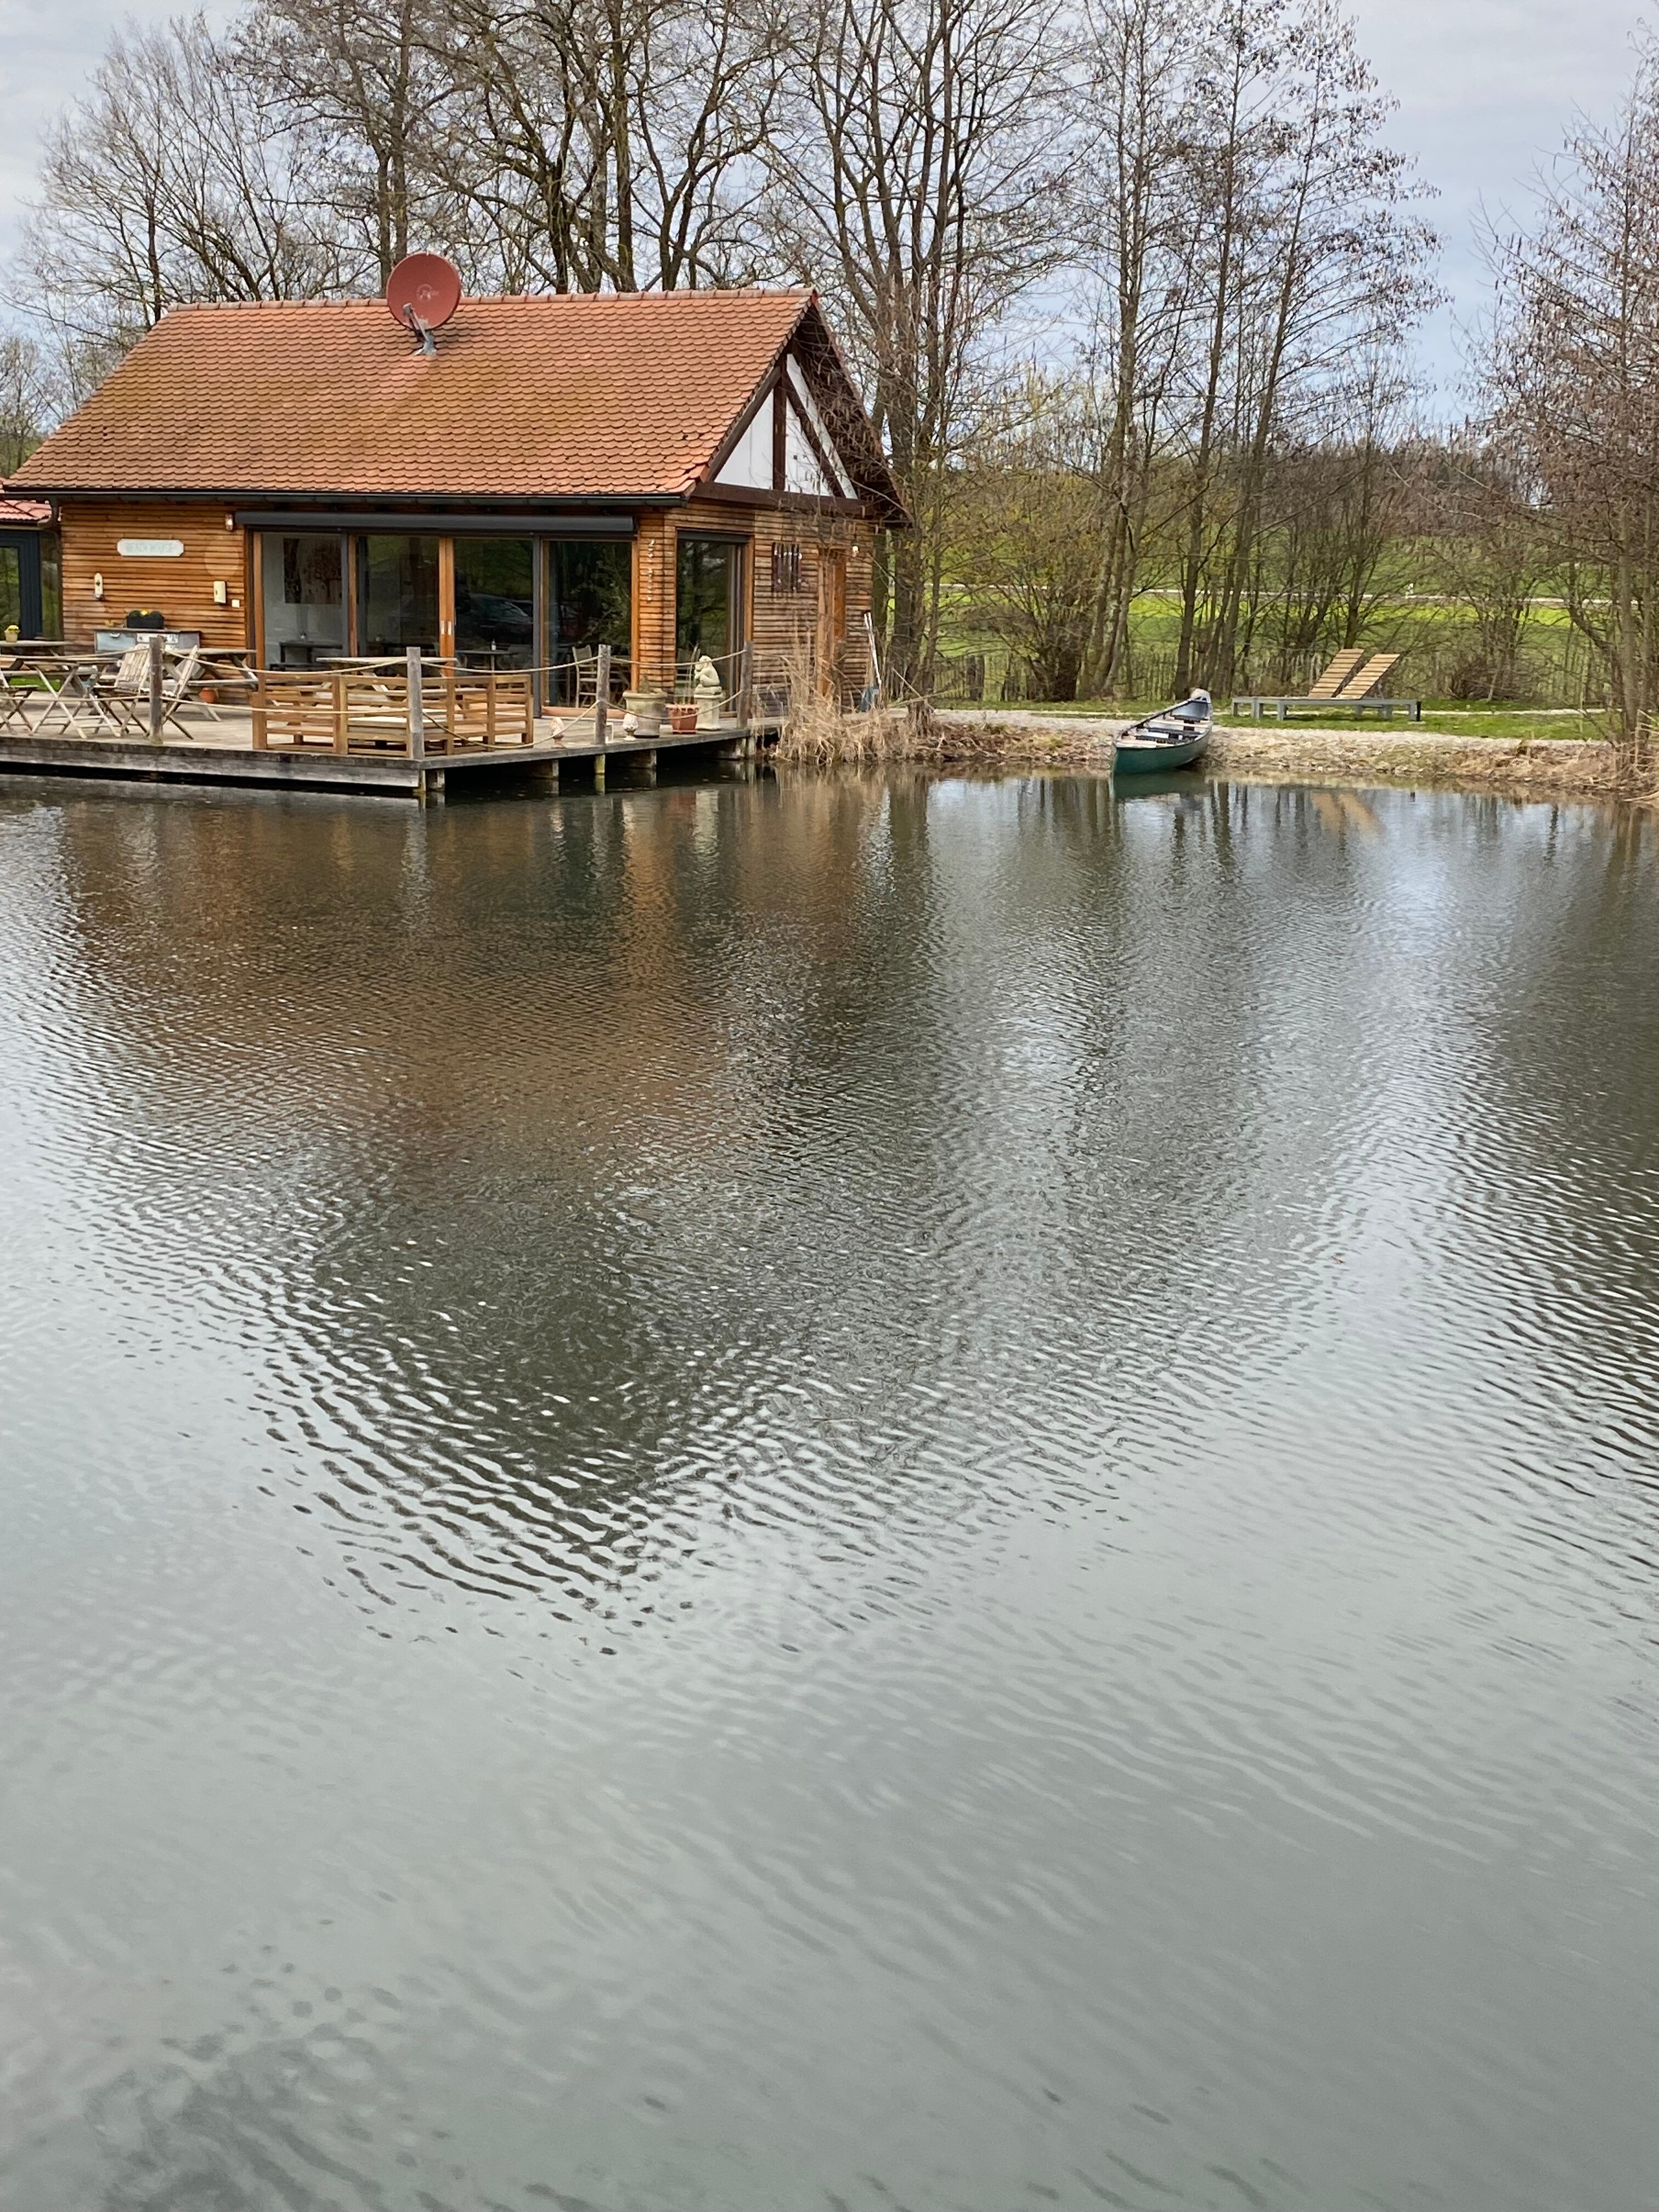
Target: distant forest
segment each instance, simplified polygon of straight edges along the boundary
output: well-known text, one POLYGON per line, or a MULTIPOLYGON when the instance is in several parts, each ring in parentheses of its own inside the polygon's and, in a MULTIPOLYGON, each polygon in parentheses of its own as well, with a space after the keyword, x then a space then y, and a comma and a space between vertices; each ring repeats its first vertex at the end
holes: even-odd
POLYGON ((1659 70, 1644 49, 1620 112, 1574 131, 1516 234, 1491 240, 1494 306, 1480 340, 1479 404, 1455 430, 1424 422, 1410 340, 1437 295, 1425 189, 1388 137, 1390 106, 1331 0, 256 0, 223 32, 198 16, 113 38, 88 91, 48 132, 0 346, 0 470, 9 469, 147 326, 179 303, 372 294, 410 249, 450 253, 475 291, 599 290, 811 282, 823 294, 915 519, 884 543, 878 599, 890 665, 921 689, 967 684, 1057 700, 1291 684, 1342 646, 1406 642, 1443 694, 1589 702, 1633 736, 1659 702, 1659 70))

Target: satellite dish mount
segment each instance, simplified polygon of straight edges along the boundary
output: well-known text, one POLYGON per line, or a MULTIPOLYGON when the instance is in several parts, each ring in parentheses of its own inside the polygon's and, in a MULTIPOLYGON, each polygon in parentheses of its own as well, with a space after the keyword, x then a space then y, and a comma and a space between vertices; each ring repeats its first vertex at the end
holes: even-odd
POLYGON ((422 356, 434 356, 437 350, 433 334, 451 319, 460 302, 462 286, 461 276, 452 262, 436 253, 421 252, 406 256, 392 270, 387 284, 386 302, 390 313, 416 337, 422 356))

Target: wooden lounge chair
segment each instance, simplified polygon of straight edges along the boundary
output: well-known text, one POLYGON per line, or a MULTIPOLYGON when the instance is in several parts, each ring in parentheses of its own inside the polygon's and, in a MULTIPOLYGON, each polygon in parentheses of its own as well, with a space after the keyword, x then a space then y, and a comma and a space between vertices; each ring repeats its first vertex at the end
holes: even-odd
POLYGON ((1371 656, 1333 696, 1340 702, 1355 701, 1368 697, 1377 690, 1384 677, 1401 658, 1399 653, 1381 653, 1371 656))
POLYGON ((1392 716, 1399 709, 1413 720, 1420 719, 1421 700, 1387 698, 1380 696, 1379 685, 1401 657, 1397 652, 1366 656, 1362 648, 1338 653, 1308 692, 1295 696, 1237 696, 1232 702, 1233 713, 1260 722, 1269 711, 1279 722, 1287 720, 1294 708, 1317 707, 1350 708, 1358 714, 1369 710, 1392 716))
POLYGON ((1334 655, 1326 668, 1310 687, 1306 696, 1311 701, 1317 702, 1333 698, 1341 693, 1365 657, 1363 648, 1344 650, 1334 655))

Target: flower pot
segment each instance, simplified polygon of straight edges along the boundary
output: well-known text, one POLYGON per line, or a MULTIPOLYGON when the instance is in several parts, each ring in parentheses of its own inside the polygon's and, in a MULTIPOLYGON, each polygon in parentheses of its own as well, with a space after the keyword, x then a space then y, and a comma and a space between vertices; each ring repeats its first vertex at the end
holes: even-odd
POLYGON ((677 703, 670 708, 670 724, 672 732, 678 735, 695 734, 698 726, 698 709, 694 703, 677 703))
POLYGON ((663 712, 667 703, 665 694, 659 690, 630 690, 625 691, 623 697, 624 714, 633 717, 638 732, 646 735, 659 734, 661 729, 663 712))

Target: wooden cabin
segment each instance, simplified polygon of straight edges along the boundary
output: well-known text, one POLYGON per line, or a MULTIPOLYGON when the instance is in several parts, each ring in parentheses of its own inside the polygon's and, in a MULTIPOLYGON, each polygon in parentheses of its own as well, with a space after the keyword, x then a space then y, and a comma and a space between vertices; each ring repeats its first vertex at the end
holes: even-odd
POLYGON ((142 615, 273 669, 421 648, 471 668, 537 671, 538 704, 568 702, 601 645, 611 647, 617 689, 685 690, 692 659, 706 652, 734 683, 743 653, 759 692, 809 659, 824 687, 850 698, 870 680, 866 625, 877 532, 907 520, 896 488, 815 294, 736 289, 659 295, 466 298, 426 351, 380 301, 216 306, 172 311, 13 477, 8 492, 51 502, 59 535, 64 634, 84 641, 142 615))

